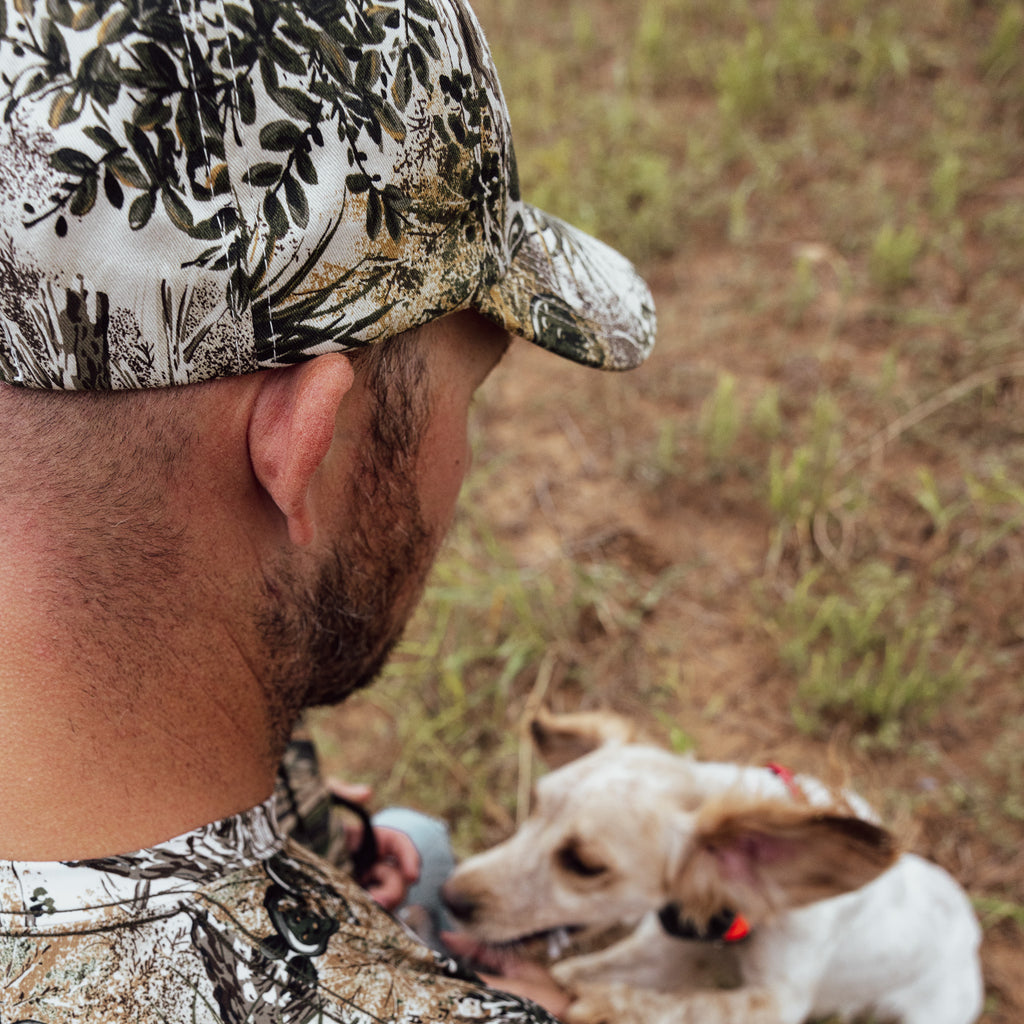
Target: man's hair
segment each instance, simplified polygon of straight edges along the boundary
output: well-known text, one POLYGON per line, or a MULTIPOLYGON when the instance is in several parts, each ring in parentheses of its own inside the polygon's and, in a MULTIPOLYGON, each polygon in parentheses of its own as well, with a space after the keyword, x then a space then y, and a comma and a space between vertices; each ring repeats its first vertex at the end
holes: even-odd
MULTIPOLYGON (((123 608, 131 606, 138 621, 119 625, 145 627, 145 609, 174 604, 175 583, 187 564, 187 519, 168 498, 169 490, 187 478, 195 440, 195 409, 205 390, 219 385, 211 382, 185 387, 123 392, 41 392, 0 384, 0 424, 5 452, 0 460, 0 511, 10 524, 31 521, 38 555, 50 562, 56 616, 87 603, 93 611, 120 617, 123 608)), ((415 447, 413 406, 427 402, 422 385, 423 363, 412 331, 351 354, 356 373, 365 379, 375 406, 371 438, 382 473, 400 472, 415 447)))
POLYGON ((349 353, 357 376, 362 376, 374 402, 374 413, 371 425, 373 447, 377 458, 377 469, 400 472, 407 459, 415 455, 419 439, 416 432, 424 426, 430 411, 424 380, 426 371, 420 340, 423 330, 437 330, 437 324, 404 332, 384 342, 349 353))
POLYGON ((51 577, 80 588, 103 609, 111 603, 110 587, 123 588, 144 577, 150 587, 175 574, 179 562, 178 529, 171 521, 161 493, 188 452, 192 441, 187 390, 175 389, 145 393, 38 393, 4 385, 0 387, 0 429, 4 437, 5 455, 0 461, 0 507, 6 508, 8 522, 30 517, 36 525, 36 538, 43 543, 42 555, 54 561, 51 577))
MULTIPOLYGON (((109 510, 118 523, 126 522, 117 510, 130 508, 141 499, 153 500, 150 489, 171 481, 190 455, 194 433, 192 411, 202 392, 217 382, 204 382, 192 386, 132 391, 41 392, 0 383, 0 424, 6 455, 0 462, 0 503, 16 503, 24 509, 78 510, 74 518, 85 522, 109 510)), ((381 443, 399 450, 409 447, 411 440, 395 430, 410 417, 386 412, 416 400, 409 390, 417 389, 424 369, 415 347, 417 329, 349 353, 357 375, 365 378, 380 412, 375 428, 381 443)))

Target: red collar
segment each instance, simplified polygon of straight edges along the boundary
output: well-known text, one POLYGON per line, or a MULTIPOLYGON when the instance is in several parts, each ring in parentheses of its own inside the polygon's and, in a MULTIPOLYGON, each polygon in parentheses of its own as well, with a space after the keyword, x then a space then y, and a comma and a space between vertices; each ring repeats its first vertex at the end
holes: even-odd
POLYGON ((807 799, 798 782, 794 773, 786 767, 776 762, 769 762, 764 766, 779 778, 784 784, 792 797, 800 802, 806 802, 807 799))

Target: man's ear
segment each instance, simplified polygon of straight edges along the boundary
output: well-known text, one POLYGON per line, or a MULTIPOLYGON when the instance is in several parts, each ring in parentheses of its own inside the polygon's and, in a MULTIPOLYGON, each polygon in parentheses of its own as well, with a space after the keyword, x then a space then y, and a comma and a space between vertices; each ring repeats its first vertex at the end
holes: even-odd
POLYGON ((638 726, 630 720, 609 711, 587 711, 558 714, 541 707, 530 724, 532 738, 539 755, 549 768, 557 768, 607 743, 628 743, 642 739, 638 726))
POLYGON ((316 534, 311 499, 311 484, 332 443, 337 410, 355 380, 351 361, 342 354, 332 352, 286 368, 259 373, 259 391, 253 405, 248 428, 248 444, 253 471, 260 484, 286 519, 292 543, 302 546, 310 544, 316 534))
POLYGON ((702 809, 688 853, 672 887, 672 897, 685 907, 687 915, 702 924, 724 907, 740 913, 755 924, 779 912, 850 892, 875 879, 893 864, 899 852, 891 834, 877 825, 843 813, 770 801, 741 803, 726 798, 702 809))

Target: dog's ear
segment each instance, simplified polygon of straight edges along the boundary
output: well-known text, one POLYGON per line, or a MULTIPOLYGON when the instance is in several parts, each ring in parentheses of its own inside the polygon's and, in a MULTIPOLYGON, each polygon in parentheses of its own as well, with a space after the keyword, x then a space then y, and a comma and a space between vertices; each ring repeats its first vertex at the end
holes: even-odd
POLYGON ((587 711, 558 714, 542 707, 530 723, 531 734, 539 756, 549 768, 557 768, 607 743, 629 743, 641 738, 640 730, 632 721, 609 711, 587 711))
POLYGON ((672 887, 672 895, 700 925, 724 907, 743 914, 754 924, 776 913, 855 890, 873 880, 892 865, 899 852, 891 834, 879 826, 845 813, 775 802, 760 801, 743 805, 728 799, 706 807, 698 818, 695 834, 672 887))

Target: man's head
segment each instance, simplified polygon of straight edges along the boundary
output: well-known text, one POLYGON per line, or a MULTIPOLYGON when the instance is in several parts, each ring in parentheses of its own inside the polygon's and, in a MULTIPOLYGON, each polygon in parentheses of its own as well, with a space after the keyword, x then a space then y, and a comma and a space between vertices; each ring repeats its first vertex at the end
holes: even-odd
POLYGON ((209 636, 237 631, 281 731, 301 706, 337 701, 373 678, 404 627, 447 527, 468 461, 466 422, 471 395, 508 346, 507 334, 474 314, 462 312, 349 356, 327 356, 280 370, 153 392, 39 394, 0 385, 0 428, 7 438, 0 466, 0 513, 14 531, 23 523, 25 543, 9 545, 4 561, 8 580, 24 570, 28 552, 40 618, 67 639, 60 649, 73 663, 99 668, 105 654, 117 653, 121 660, 158 655, 168 630, 185 629, 205 601, 209 636))
POLYGON ((297 711, 309 704, 336 701, 371 679, 400 633, 447 526, 467 460, 466 423, 472 393, 506 349, 508 336, 473 312, 443 318, 356 356, 331 353, 288 367, 179 388, 124 394, 44 394, 0 384, 0 514, 7 542, 0 547, 0 677, 3 794, 0 817, 24 825, 4 846, 5 854, 29 859, 94 856, 147 844, 195 822, 214 820, 265 798, 297 711), (109 809, 101 825, 85 807, 109 809))
POLYGON ((449 523, 469 459, 466 433, 468 406, 476 389, 505 352, 507 335, 474 314, 462 313, 384 343, 357 357, 353 392, 363 391, 368 402, 365 440, 352 452, 353 466, 342 466, 343 493, 336 506, 328 505, 320 527, 327 536, 312 573, 296 578, 290 555, 271 567, 265 576, 259 623, 272 669, 270 689, 294 702, 282 710, 282 720, 303 706, 337 702, 375 678, 410 615, 449 523))
POLYGON ((25 551, 35 551, 43 596, 88 665, 117 650, 139 675, 177 630, 190 652, 215 663, 229 649, 258 677, 280 726, 300 705, 336 699, 372 677, 401 631, 448 523, 466 462, 466 415, 471 395, 515 333, 582 364, 622 370, 642 362, 653 342, 653 309, 648 289, 621 255, 521 201, 504 99, 479 25, 463 1, 251 0, 224 6, 192 0, 136 5, 109 1, 80 12, 64 3, 25 5, 2 0, 0 22, 3 179, 0 183, 0 426, 10 424, 12 443, 0 461, 0 503, 15 511, 31 542, 7 554, 7 569, 25 573, 25 551))

